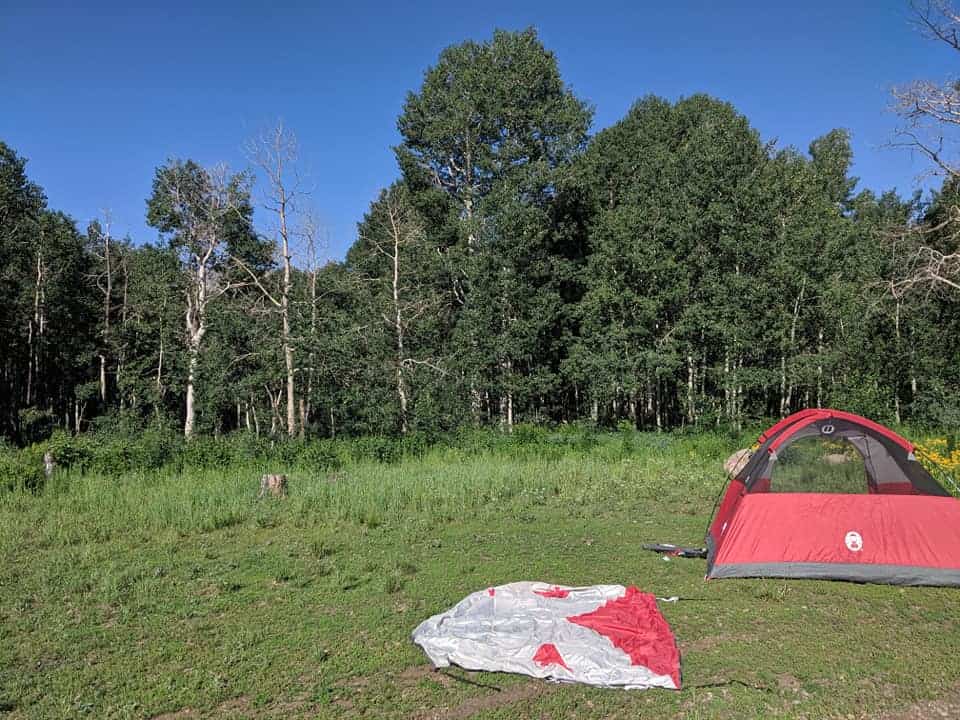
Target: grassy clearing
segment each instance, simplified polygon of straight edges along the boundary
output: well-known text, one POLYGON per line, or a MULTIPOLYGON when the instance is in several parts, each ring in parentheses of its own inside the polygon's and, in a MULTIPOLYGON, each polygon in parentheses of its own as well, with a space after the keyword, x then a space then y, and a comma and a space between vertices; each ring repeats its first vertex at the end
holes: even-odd
POLYGON ((9 718, 418 717, 536 718, 679 717, 697 718, 862 717, 945 693, 960 675, 960 591, 801 581, 703 581, 703 560, 665 560, 639 549, 645 541, 699 542, 718 488, 721 461, 739 443, 712 435, 685 437, 624 433, 576 443, 550 437, 496 448, 434 448, 398 463, 350 462, 335 470, 311 471, 293 462, 285 469, 291 476, 291 496, 285 501, 256 501, 258 464, 180 473, 168 470, 111 475, 66 473, 37 494, 20 491, 0 494, 0 706, 9 718), (662 607, 683 647, 684 691, 635 693, 559 686, 507 675, 430 672, 408 635, 419 621, 483 587, 523 578, 575 585, 613 581, 694 599, 662 607))

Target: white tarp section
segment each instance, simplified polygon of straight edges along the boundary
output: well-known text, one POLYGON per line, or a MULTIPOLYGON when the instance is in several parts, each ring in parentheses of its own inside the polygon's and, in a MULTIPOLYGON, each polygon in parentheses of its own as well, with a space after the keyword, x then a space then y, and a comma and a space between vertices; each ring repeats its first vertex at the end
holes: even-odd
POLYGON ((457 666, 471 670, 515 672, 553 680, 632 689, 655 687, 680 689, 679 653, 671 629, 657 608, 655 597, 630 586, 607 585, 573 588, 556 586, 540 582, 518 582, 474 592, 451 609, 422 622, 411 635, 414 642, 422 648, 436 667, 457 666))

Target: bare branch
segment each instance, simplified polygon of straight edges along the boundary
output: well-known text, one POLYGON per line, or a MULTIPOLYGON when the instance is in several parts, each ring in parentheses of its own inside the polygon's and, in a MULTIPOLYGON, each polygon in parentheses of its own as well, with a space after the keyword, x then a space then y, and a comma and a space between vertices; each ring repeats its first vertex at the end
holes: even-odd
POLYGON ((252 284, 258 288, 265 299, 278 308, 281 308, 281 301, 274 296, 262 283, 257 274, 240 258, 232 254, 230 257, 231 262, 246 273, 252 282, 252 284))
POLYGON ((420 360, 412 358, 406 358, 402 361, 404 366, 408 367, 421 366, 425 366, 445 376, 448 372, 442 367, 431 361, 425 360, 420 360))
POLYGON ((960 37, 957 32, 960 27, 960 16, 946 0, 927 0, 923 2, 912 0, 910 4, 914 17, 914 22, 927 37, 942 41, 954 49, 960 51, 960 37))
MULTIPOLYGON (((907 123, 897 134, 898 139, 890 145, 918 151, 930 161, 935 173, 950 179, 960 179, 960 162, 953 158, 947 144, 950 134, 960 129, 960 81, 950 79, 940 83, 922 80, 894 89, 894 109, 907 123)), ((960 290, 960 245, 956 242, 960 231, 960 209, 942 195, 940 212, 946 212, 946 217, 932 225, 923 226, 909 225, 901 229, 894 252, 901 255, 898 274, 890 280, 888 290, 895 299, 923 289, 929 292, 939 289, 960 290)), ((943 43, 954 50, 960 51, 960 15, 947 0, 912 0, 911 5, 915 23, 924 35, 943 43)))

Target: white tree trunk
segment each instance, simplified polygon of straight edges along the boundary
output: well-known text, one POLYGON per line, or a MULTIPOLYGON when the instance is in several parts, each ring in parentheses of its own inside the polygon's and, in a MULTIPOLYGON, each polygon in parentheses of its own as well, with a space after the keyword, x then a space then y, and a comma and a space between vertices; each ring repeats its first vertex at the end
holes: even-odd
POLYGON ((253 395, 251 394, 248 405, 253 419, 255 433, 256 437, 260 438, 261 430, 258 416, 257 414, 255 401, 253 395))
POLYGON ((397 221, 393 222, 392 280, 391 284, 394 314, 394 324, 396 348, 396 381, 399 409, 399 416, 401 433, 405 435, 408 431, 408 401, 406 385, 404 374, 405 351, 404 346, 404 324, 400 296, 400 255, 401 233, 397 221))
POLYGON ((45 324, 45 305, 44 301, 45 291, 45 267, 43 263, 43 249, 41 245, 36 254, 34 291, 33 296, 33 315, 28 325, 28 373, 26 387, 26 406, 33 404, 37 384, 40 374, 40 346, 45 324))
MULTIPOLYGON (((513 394, 509 389, 500 393, 499 400, 499 421, 501 430, 512 434, 513 428, 513 394)), ((501 378, 510 378, 512 374, 512 362, 509 358, 499 362, 501 378)))
MULTIPOLYGON (((781 416, 785 417, 792 408, 793 402, 794 385, 792 376, 787 377, 785 352, 781 357, 781 369, 782 385, 786 390, 782 392, 781 403, 781 416)), ((790 330, 788 350, 791 354, 791 360, 796 352, 796 332, 800 310, 803 302, 805 293, 806 277, 803 277, 800 291, 795 301, 790 330)))
POLYGON ((196 350, 191 349, 189 353, 188 372, 186 387, 185 417, 184 430, 184 436, 188 439, 192 438, 195 433, 195 417, 196 413, 195 406, 196 371, 198 362, 198 354, 196 350))
MULTIPOLYGON (((112 284, 112 270, 110 252, 110 227, 108 222, 103 233, 103 245, 105 272, 104 303, 103 309, 104 317, 104 330, 103 339, 104 347, 108 347, 111 329, 110 325, 112 284)), ((100 394, 102 403, 106 404, 107 398, 107 362, 106 349, 100 356, 100 394)))
POLYGON ((206 329, 206 316, 209 297, 207 285, 208 263, 215 247, 212 243, 203 255, 197 255, 192 279, 193 287, 188 289, 188 305, 185 318, 188 352, 188 372, 186 388, 184 435, 188 439, 193 437, 195 433, 197 369, 206 329))
POLYGON ((100 362, 99 367, 99 375, 100 395, 102 403, 106 404, 107 384, 107 360, 105 354, 101 353, 99 357, 100 362))
POLYGON ((280 229, 284 265, 283 274, 283 284, 281 296, 282 342, 286 373, 286 415, 287 433, 290 438, 296 434, 296 407, 295 384, 294 353, 291 334, 290 311, 290 299, 292 284, 291 263, 291 256, 287 223, 287 203, 286 192, 281 183, 279 192, 282 199, 279 207, 280 229))
POLYGON ((780 418, 786 417, 788 404, 787 389, 786 358, 785 354, 781 354, 780 371, 781 376, 780 385, 780 418))
MULTIPOLYGON (((247 155, 266 173, 269 185, 265 207, 276 215, 282 260, 282 283, 278 297, 267 290, 251 269, 236 259, 252 278, 264 296, 280 313, 280 344, 285 366, 285 426, 288 437, 294 437, 297 432, 297 406, 294 357, 295 352, 290 313, 292 282, 291 212, 297 197, 302 194, 295 176, 293 183, 288 180, 288 165, 296 162, 298 151, 296 136, 279 123, 275 127, 247 144, 247 155)), ((306 228, 308 236, 314 228, 306 228)))
MULTIPOLYGON (((896 346, 897 366, 899 371, 900 358, 901 356, 901 328, 900 324, 901 310, 901 300, 897 298, 895 308, 895 326, 896 346)), ((899 372, 897 372, 894 381, 894 393, 895 419, 898 425, 901 423, 901 408, 899 386, 899 372)))
POLYGON ((816 403, 818 408, 822 408, 823 374, 823 370, 822 357, 824 349, 823 340, 823 329, 821 326, 818 330, 818 342, 817 351, 818 355, 817 376, 817 398, 816 403))

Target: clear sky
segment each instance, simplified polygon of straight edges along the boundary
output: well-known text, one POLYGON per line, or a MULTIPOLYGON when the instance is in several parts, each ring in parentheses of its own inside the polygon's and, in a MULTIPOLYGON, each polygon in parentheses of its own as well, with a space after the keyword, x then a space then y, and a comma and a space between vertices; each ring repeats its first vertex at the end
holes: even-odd
POLYGON ((223 161, 244 168, 243 141, 280 117, 298 136, 314 188, 311 200, 329 232, 329 255, 342 257, 370 200, 398 174, 391 147, 399 141, 395 123, 406 93, 416 88, 442 48, 468 38, 487 39, 495 28, 536 27, 544 44, 557 54, 562 76, 578 95, 596 107, 594 131, 616 122, 637 98, 651 93, 674 99, 702 91, 732 102, 767 139, 806 149, 810 140, 836 126, 852 130, 859 187, 913 191, 926 164, 903 150, 885 148, 898 121, 888 112, 890 86, 920 77, 944 78, 957 66, 949 50, 921 37, 910 24, 906 0, 767 2, 486 1, 477 3, 352 1, 339 3, 165 2, 147 10, 146 3, 123 1, 49 4, 39 1, 0 0, 0 137, 29 160, 29 176, 45 188, 51 207, 69 212, 82 227, 104 207, 112 210, 116 230, 142 242, 157 238, 144 222, 144 209, 155 167, 170 157, 191 157, 205 164, 223 161))

